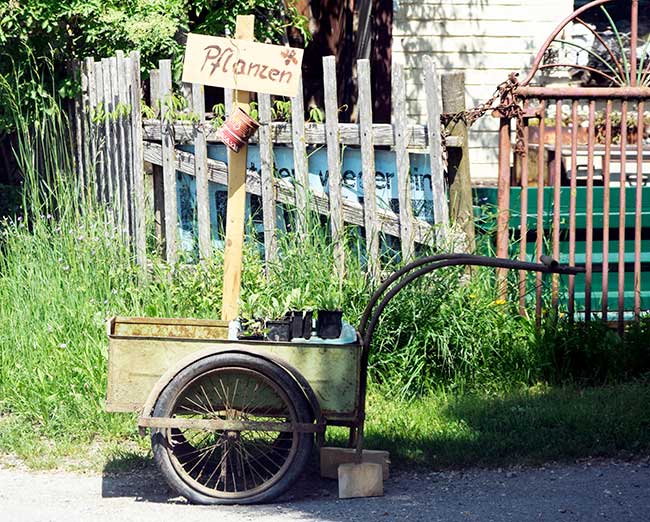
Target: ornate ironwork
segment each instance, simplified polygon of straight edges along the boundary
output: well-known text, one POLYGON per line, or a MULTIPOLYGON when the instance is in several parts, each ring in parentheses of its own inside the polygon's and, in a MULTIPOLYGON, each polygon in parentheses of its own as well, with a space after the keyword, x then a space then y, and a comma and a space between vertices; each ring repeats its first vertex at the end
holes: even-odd
POLYGON ((650 32, 639 42, 639 0, 595 0, 578 9, 560 23, 546 41, 536 56, 530 73, 521 83, 522 87, 530 85, 537 73, 557 69, 567 71, 568 79, 577 80, 584 86, 617 87, 650 87, 650 32), (627 4, 630 8, 629 32, 618 27, 606 4, 627 4), (604 21, 604 26, 585 22, 588 17, 604 21))

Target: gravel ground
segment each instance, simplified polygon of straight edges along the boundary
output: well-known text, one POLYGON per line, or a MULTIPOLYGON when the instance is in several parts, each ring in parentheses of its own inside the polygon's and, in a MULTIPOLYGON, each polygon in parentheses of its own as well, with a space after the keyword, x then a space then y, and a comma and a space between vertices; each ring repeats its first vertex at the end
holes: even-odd
POLYGON ((232 522, 256 520, 271 522, 282 520, 323 521, 488 521, 598 521, 602 520, 650 522, 650 457, 630 461, 592 460, 569 465, 554 464, 536 468, 431 472, 396 472, 385 482, 385 496, 380 498, 338 500, 335 481, 323 480, 314 474, 307 475, 292 492, 275 504, 256 506, 193 506, 174 496, 154 469, 119 474, 87 475, 58 472, 33 472, 18 468, 0 467, 0 519, 4 521, 135 521, 150 520, 232 522))

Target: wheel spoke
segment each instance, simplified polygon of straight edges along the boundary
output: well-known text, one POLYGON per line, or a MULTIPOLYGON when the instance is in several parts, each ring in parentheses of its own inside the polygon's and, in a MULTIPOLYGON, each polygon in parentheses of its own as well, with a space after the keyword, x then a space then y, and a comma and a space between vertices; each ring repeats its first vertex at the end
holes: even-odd
MULTIPOLYGON (((248 457, 256 462, 271 476, 275 475, 277 472, 277 470, 274 472, 270 470, 263 464, 262 463, 259 458, 257 458, 251 454, 251 453, 242 446, 248 457)), ((272 460, 267 457, 267 456, 263 454, 260 456, 264 457, 270 462, 276 466, 277 466, 278 470, 283 466, 279 465, 272 460)))
POLYGON ((207 394, 202 384, 200 387, 203 394, 210 408, 209 411, 209 413, 215 413, 215 410, 211 403, 207 394))
MULTIPOLYGON (((169 428, 164 431, 169 442, 165 448, 174 470, 193 491, 215 499, 246 500, 281 484, 279 492, 287 486, 281 479, 296 461, 295 456, 300 449, 299 434, 295 432, 269 431, 256 431, 253 423, 253 429, 240 430, 213 430, 169 428)), ((174 393, 168 410, 161 412, 161 416, 188 419, 220 419, 226 421, 242 421, 255 423, 274 422, 290 424, 307 421, 303 406, 299 417, 296 413, 296 404, 302 399, 296 387, 285 389, 286 381, 277 369, 259 370, 255 367, 238 366, 238 362, 199 371, 174 393)), ((299 460, 301 467, 306 462, 304 455, 299 460)))

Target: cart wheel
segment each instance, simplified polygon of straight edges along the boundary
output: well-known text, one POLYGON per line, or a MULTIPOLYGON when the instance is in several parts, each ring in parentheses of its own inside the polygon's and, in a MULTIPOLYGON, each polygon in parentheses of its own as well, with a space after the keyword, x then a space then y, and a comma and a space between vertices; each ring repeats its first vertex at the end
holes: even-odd
MULTIPOLYGON (((197 429, 171 428, 167 429, 152 429, 152 443, 154 459, 171 487, 192 502, 203 504, 236 504, 267 502, 285 492, 303 471, 313 447, 313 434, 307 433, 248 429, 244 431, 208 431, 197 429)), ((160 394, 154 409, 154 417, 177 417, 187 419, 215 419, 283 423, 310 423, 313 418, 308 402, 294 380, 282 369, 263 359, 241 354, 219 354, 200 360, 181 371, 160 394)))

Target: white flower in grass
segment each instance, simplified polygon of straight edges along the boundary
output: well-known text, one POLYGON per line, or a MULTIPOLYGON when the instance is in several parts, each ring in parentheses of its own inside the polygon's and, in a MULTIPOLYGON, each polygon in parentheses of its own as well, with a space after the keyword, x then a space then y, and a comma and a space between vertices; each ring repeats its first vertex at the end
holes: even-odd
POLYGON ((65 343, 61 343, 57 346, 61 349, 63 349, 67 348, 67 344, 65 343))

